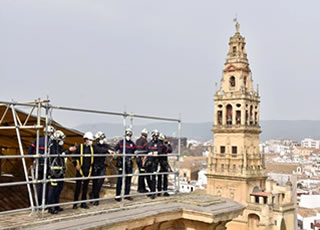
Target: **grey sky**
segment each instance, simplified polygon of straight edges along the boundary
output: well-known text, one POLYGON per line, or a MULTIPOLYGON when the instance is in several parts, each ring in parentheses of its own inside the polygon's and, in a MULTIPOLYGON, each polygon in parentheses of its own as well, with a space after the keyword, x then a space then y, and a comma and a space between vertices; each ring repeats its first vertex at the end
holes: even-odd
MULTIPOLYGON (((13 100, 24 101, 49 96, 53 104, 57 105, 121 111, 126 107, 127 111, 143 114, 176 117, 180 111, 185 122, 197 122, 212 121, 214 83, 220 81, 224 62, 228 48, 228 40, 235 30, 232 20, 237 12, 240 25, 240 32, 247 40, 247 50, 255 84, 259 83, 262 100, 261 119, 320 119, 320 110, 317 102, 320 95, 318 88, 320 82, 318 66, 320 47, 318 43, 320 36, 320 27, 319 1, 261 1, 163 0, 159 1, 141 0, 72 0, 0 0, 0 58, 1 100, 13 100)), ((84 116, 61 115, 57 113, 55 118, 68 124, 82 123, 84 116)))

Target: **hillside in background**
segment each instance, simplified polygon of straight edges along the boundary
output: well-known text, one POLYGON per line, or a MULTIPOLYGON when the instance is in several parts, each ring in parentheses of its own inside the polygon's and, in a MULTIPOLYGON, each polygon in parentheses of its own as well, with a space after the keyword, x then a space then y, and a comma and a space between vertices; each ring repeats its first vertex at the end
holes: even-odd
MULTIPOLYGON (((320 121, 309 121, 305 120, 293 121, 284 120, 280 121, 274 120, 270 120, 261 122, 262 132, 260 136, 261 142, 270 139, 285 139, 300 140, 306 137, 311 137, 316 139, 320 139, 320 121)), ((190 139, 194 139, 204 141, 212 139, 213 136, 211 130, 212 126, 212 122, 206 122, 202 123, 182 123, 182 136, 190 139)), ((106 123, 97 123, 95 124, 84 124, 79 126, 75 128, 81 131, 91 131, 95 133, 100 130, 104 131, 108 137, 121 136, 123 132, 123 128, 122 124, 106 123)), ((160 123, 157 122, 144 125, 134 125, 134 135, 138 136, 140 132, 143 128, 147 128, 150 131, 154 129, 157 129, 165 134, 169 136, 177 136, 177 124, 173 123, 160 123)))

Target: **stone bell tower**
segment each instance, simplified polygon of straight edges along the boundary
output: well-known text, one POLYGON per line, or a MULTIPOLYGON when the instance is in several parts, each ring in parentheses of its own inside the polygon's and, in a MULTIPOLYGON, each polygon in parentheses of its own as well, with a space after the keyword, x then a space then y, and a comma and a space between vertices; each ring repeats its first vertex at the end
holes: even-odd
POLYGON ((245 48, 245 39, 239 32, 239 25, 237 22, 236 27, 236 33, 229 39, 229 48, 222 76, 220 89, 218 89, 214 96, 214 125, 212 130, 214 134, 214 146, 212 149, 208 160, 209 164, 208 175, 208 193, 215 195, 220 195, 234 200, 244 204, 250 199, 250 194, 254 188, 264 189, 266 178, 264 169, 263 158, 259 151, 259 135, 261 131, 259 124, 259 107, 260 99, 258 91, 254 89, 251 70, 250 69, 245 48))
POLYGON ((227 230, 279 230, 294 229, 294 205, 292 187, 291 183, 281 186, 266 177, 263 156, 259 151, 259 135, 261 131, 259 124, 259 110, 260 98, 258 90, 255 90, 253 86, 252 74, 250 69, 245 48, 245 39, 239 32, 239 25, 237 21, 236 26, 236 33, 229 39, 229 49, 223 71, 220 88, 215 92, 214 99, 214 125, 212 130, 214 134, 214 146, 210 149, 210 153, 208 157, 208 174, 207 172, 208 183, 207 192, 212 195, 216 195, 231 199, 240 203, 246 207, 243 213, 227 225, 227 230))

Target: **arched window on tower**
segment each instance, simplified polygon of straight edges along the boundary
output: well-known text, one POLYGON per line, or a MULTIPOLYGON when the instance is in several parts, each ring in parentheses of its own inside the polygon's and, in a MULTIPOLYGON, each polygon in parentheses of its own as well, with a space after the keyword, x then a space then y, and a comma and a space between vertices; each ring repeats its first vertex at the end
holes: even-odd
POLYGON ((246 120, 245 124, 248 125, 248 121, 249 117, 248 110, 246 110, 246 120))
POLYGON ((232 105, 228 104, 226 107, 226 124, 228 125, 232 125, 232 111, 233 113, 232 109, 232 105))
POLYGON ((253 107, 251 104, 250 109, 250 125, 253 125, 253 107))
POLYGON ((236 124, 239 125, 241 124, 241 111, 236 111, 236 124))
POLYGON ((260 219, 260 217, 258 215, 254 214, 249 214, 248 217, 248 229, 251 230, 255 230, 259 229, 260 219))
POLYGON ((247 77, 245 76, 243 80, 244 88, 247 89, 247 77))
POLYGON ((217 121, 218 125, 222 125, 222 111, 218 111, 217 114, 217 121))
POLYGON ((235 56, 236 56, 236 46, 233 46, 232 55, 235 56))
POLYGON ((233 76, 231 76, 229 80, 230 84, 231 87, 235 87, 236 83, 235 81, 235 77, 233 76))
POLYGON ((252 191, 252 193, 256 193, 261 192, 260 188, 257 186, 255 186, 252 191))
POLYGON ((258 125, 257 114, 257 112, 255 112, 255 118, 254 116, 255 124, 256 125, 258 125))

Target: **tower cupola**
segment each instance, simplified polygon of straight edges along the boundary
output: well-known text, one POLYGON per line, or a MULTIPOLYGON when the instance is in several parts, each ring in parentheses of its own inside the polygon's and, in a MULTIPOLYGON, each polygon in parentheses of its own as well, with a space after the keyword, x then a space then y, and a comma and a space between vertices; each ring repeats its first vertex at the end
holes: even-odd
POLYGON ((246 46, 245 38, 242 36, 241 35, 239 31, 240 25, 237 21, 236 23, 236 32, 229 40, 229 51, 227 55, 226 63, 243 62, 248 63, 247 54, 245 50, 245 44, 246 46))

